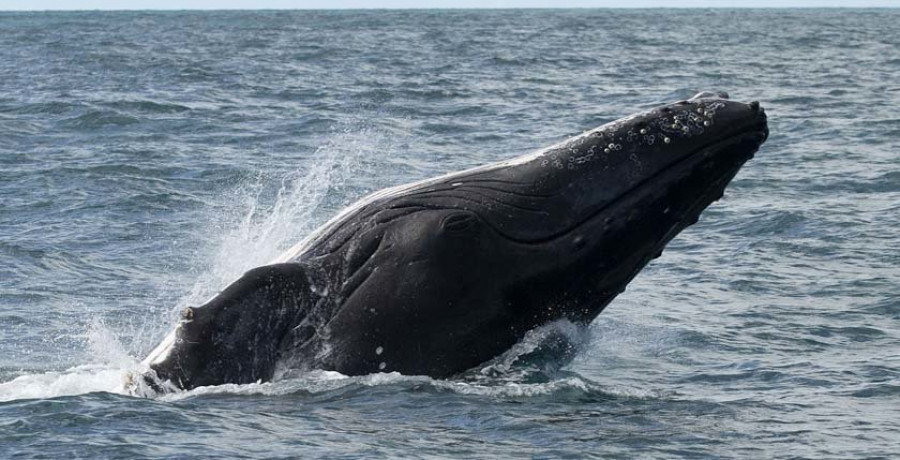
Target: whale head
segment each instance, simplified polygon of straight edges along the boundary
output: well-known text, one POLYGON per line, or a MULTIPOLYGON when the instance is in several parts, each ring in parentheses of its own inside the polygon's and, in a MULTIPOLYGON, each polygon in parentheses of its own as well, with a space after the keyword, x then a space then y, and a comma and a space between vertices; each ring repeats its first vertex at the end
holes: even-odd
POLYGON ((513 160, 379 192, 336 219, 292 256, 298 261, 324 261, 326 276, 341 280, 332 291, 335 305, 324 332, 331 337, 327 366, 351 374, 386 371, 447 376, 476 365, 508 349, 530 329, 560 318, 582 323, 590 322, 677 233, 696 221, 704 208, 722 196, 725 187, 768 136, 766 114, 758 103, 738 103, 719 93, 702 93, 688 100, 675 102, 609 123, 553 146, 513 160))

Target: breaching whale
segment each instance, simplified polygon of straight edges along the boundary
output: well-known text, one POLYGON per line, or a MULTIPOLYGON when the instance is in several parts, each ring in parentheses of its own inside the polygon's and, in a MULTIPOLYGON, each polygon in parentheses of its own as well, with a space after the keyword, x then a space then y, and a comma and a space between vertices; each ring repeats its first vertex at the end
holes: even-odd
POLYGON ((347 208, 271 264, 249 271, 202 306, 185 309, 176 327, 146 359, 143 380, 156 390, 271 380, 282 369, 324 369, 351 375, 386 372, 448 377, 474 367, 506 351, 532 329, 560 318, 583 324, 591 322, 666 244, 723 194, 725 187, 768 137, 767 118, 759 104, 731 101, 725 93, 700 93, 694 97, 614 121, 545 149, 507 161, 375 192, 347 208))

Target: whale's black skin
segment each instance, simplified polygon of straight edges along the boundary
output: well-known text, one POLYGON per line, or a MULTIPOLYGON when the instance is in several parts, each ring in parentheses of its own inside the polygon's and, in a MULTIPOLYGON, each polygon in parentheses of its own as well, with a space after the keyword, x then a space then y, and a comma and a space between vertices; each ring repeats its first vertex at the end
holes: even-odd
POLYGON ((512 347, 528 330, 562 317, 581 324, 591 322, 627 284, 681 230, 695 222, 709 204, 721 197, 728 183, 768 136, 765 112, 757 104, 730 101, 725 94, 702 93, 692 98, 613 122, 542 151, 506 162, 376 193, 339 215, 275 264, 251 270, 203 306, 186 310, 173 335, 148 357, 148 381, 168 381, 180 388, 271 380, 281 368, 324 369, 354 375, 383 371, 446 377, 479 365, 512 347))

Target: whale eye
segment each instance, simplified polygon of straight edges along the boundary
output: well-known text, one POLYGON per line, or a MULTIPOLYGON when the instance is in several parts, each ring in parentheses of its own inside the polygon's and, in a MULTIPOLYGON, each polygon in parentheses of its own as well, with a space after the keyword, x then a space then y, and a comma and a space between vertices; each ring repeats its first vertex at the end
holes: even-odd
POLYGON ((461 233, 466 232, 475 227, 477 220, 476 215, 469 213, 455 213, 447 216, 442 220, 441 225, 443 230, 453 233, 461 233))

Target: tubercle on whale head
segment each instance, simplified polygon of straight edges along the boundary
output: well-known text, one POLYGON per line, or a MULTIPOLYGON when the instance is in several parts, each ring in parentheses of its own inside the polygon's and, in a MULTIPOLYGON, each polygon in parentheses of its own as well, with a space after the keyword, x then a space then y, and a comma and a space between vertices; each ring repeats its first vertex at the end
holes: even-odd
MULTIPOLYGON (((725 94, 701 93, 693 98, 653 108, 606 124, 547 148, 478 173, 476 177, 481 182, 492 181, 499 187, 513 188, 491 198, 507 202, 515 200, 515 205, 525 208, 538 208, 547 218, 536 217, 530 222, 525 222, 530 216, 522 215, 514 219, 506 219, 493 212, 482 213, 509 237, 519 241, 542 241, 564 232, 625 196, 638 185, 651 183, 668 169, 695 154, 712 155, 718 144, 741 140, 747 144, 747 151, 750 156, 768 136, 765 112, 757 103, 746 104, 719 97, 725 94), (513 193, 524 197, 519 200, 513 193)), ((459 189, 466 189, 465 177, 455 177, 447 182, 464 183, 459 189)))
POLYGON ((759 125, 764 141, 768 133, 765 124, 765 113, 756 101, 746 104, 728 99, 726 93, 703 92, 689 99, 665 105, 611 122, 549 148, 537 155, 533 161, 545 169, 548 175, 557 170, 564 181, 573 177, 565 173, 570 172, 584 176, 600 176, 604 172, 618 174, 614 170, 621 167, 636 180, 643 174, 665 166, 680 155, 693 151, 759 125), (626 163, 634 163, 639 171, 626 163))

